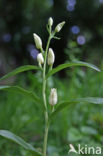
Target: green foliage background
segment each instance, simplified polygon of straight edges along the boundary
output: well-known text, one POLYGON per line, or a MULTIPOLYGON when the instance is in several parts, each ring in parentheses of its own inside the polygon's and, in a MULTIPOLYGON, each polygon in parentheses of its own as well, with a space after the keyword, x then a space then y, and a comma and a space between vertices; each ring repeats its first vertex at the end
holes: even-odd
MULTIPOLYGON (((103 142, 102 133, 103 112, 102 109, 102 105, 87 104, 81 103, 76 105, 72 105, 68 109, 64 109, 64 111, 55 116, 54 120, 51 125, 50 134, 49 132, 48 151, 50 156, 57 155, 62 155, 66 156, 69 149, 69 143, 76 145, 80 143, 83 145, 87 144, 89 147, 90 145, 97 146, 101 146, 103 142)), ((18 94, 14 92, 7 92, 5 95, 3 91, 0 95, 1 104, 0 105, 0 125, 1 129, 5 129, 10 130, 23 138, 27 141, 31 143, 36 147, 42 148, 42 144, 44 128, 43 110, 43 106, 41 104, 35 103, 29 99, 18 94)), ((62 80, 62 81, 57 78, 51 78, 49 81, 49 87, 55 86, 58 90, 59 97, 59 101, 62 101, 62 99, 68 100, 70 98, 84 97, 91 96, 102 96, 103 91, 101 86, 103 82, 102 76, 103 76, 102 72, 98 73, 94 72, 90 69, 85 72, 83 69, 75 68, 77 69, 72 69, 67 72, 69 76, 62 80)), ((41 77, 40 73, 34 73, 29 72, 28 74, 17 77, 15 84, 17 83, 25 88, 29 88, 29 90, 35 90, 41 98, 41 77), (27 84, 28 81, 28 86, 27 84)), ((0 154, 6 156, 13 155, 17 156, 19 155, 26 156, 31 153, 26 152, 24 149, 13 143, 5 139, 1 138, 0 145, 0 154)), ((101 69, 103 66, 101 64, 101 69)))

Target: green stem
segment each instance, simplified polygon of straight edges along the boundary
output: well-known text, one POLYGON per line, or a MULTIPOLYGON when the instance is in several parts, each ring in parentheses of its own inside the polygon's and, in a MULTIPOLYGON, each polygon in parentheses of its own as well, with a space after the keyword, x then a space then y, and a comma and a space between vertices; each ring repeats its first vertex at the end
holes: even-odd
POLYGON ((49 113, 45 112, 45 130, 44 139, 43 152, 43 156, 46 156, 47 147, 48 133, 49 127, 48 114, 49 113))
POLYGON ((48 50, 51 38, 51 34, 48 39, 48 40, 45 53, 44 60, 43 75, 43 91, 42 89, 43 98, 45 109, 45 132, 44 137, 43 152, 43 156, 46 156, 47 147, 48 133, 49 126, 48 115, 47 105, 46 96, 46 81, 45 77, 46 73, 46 69, 47 55, 48 50))

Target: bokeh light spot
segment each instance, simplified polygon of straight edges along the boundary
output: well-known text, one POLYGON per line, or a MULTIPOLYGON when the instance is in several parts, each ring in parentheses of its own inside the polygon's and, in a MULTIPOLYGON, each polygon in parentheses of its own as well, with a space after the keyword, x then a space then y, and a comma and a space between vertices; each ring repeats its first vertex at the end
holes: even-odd
POLYGON ((103 0, 99 0, 99 2, 103 4, 103 0))
POLYGON ((37 59, 38 51, 37 49, 34 49, 30 51, 31 58, 32 57, 35 61, 37 59))
POLYGON ((74 6, 76 4, 76 0, 68 0, 68 2, 66 2, 70 5, 68 6, 74 6))
POLYGON ((75 8, 76 7, 72 6, 67 5, 67 10, 71 12, 75 10, 75 8))
POLYGON ((39 52, 35 47, 33 44, 29 44, 27 45, 27 49, 30 53, 31 57, 35 60, 37 59, 37 55, 39 52))
POLYGON ((75 10, 76 0, 67 0, 67 10, 71 12, 75 10))
POLYGON ((8 34, 4 34, 3 37, 2 37, 4 42, 10 42, 12 37, 11 34, 7 33, 8 34))
POLYGON ((80 45, 84 45, 86 41, 85 37, 83 35, 79 35, 77 38, 77 43, 80 45))
POLYGON ((73 34, 77 34, 81 31, 80 30, 79 26, 74 25, 74 26, 71 27, 71 31, 73 34))

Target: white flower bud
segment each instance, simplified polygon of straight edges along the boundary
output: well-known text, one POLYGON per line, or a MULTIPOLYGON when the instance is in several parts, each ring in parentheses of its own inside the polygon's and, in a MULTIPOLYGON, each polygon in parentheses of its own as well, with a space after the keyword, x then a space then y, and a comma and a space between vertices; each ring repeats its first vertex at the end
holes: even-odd
POLYGON ((41 39, 38 35, 34 33, 33 35, 34 37, 35 44, 37 49, 42 49, 42 43, 41 39))
POLYGON ((43 64, 44 63, 44 59, 42 53, 39 53, 37 56, 37 60, 39 64, 40 68, 42 63, 43 64))
POLYGON ((53 88, 52 87, 50 94, 49 100, 49 104, 53 106, 57 104, 57 89, 53 88))
POLYGON ((60 32, 60 31, 64 25, 65 23, 65 21, 60 23, 56 26, 55 31, 56 32, 60 32))
POLYGON ((53 24, 53 20, 51 16, 48 21, 48 23, 51 27, 53 24))
POLYGON ((49 48, 48 54, 48 58, 47 62, 48 60, 48 65, 53 65, 53 64, 55 60, 55 56, 53 51, 52 48, 49 48))

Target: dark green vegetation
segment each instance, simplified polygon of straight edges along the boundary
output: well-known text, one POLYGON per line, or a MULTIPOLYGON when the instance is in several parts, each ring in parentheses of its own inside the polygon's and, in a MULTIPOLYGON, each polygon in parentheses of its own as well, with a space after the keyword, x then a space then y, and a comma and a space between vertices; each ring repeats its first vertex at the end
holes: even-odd
MULTIPOLYGON (((0 0, 0 15, 1 13, 0 22, 0 58, 6 60, 4 63, 8 65, 6 69, 7 71, 8 66, 12 66, 25 63, 26 64, 25 57, 30 64, 34 63, 31 57, 30 58, 30 53, 33 48, 34 42, 32 36, 34 32, 40 36, 44 42, 43 47, 45 47, 48 35, 45 29, 45 26, 49 17, 53 17, 54 21, 54 28, 60 21, 66 21, 66 25, 65 25, 63 30, 60 35, 61 39, 60 41, 51 42, 51 46, 54 50, 57 55, 58 53, 58 59, 56 60, 56 64, 63 63, 65 59, 64 50, 67 46, 68 42, 70 44, 72 40, 76 44, 77 42, 77 47, 81 47, 81 50, 76 49, 75 52, 77 57, 82 57, 81 61, 82 60, 87 58, 90 54, 103 57, 102 49, 103 45, 102 46, 103 36, 103 13, 102 15, 103 5, 102 0, 84 0, 86 1, 80 0, 31 0, 33 1, 25 0, 18 1, 10 0, 11 1, 5 0, 0 0), (77 37, 82 35, 86 41, 84 45, 78 45, 77 41, 77 37), (71 11, 67 9, 69 1, 75 9, 71 11), (76 25, 78 27, 72 27, 76 25)), ((5 65, 1 65, 4 66, 0 73, 4 72, 5 65)))
MULTIPOLYGON (((77 145, 78 143, 96 146, 101 146, 103 142, 102 134, 103 135, 102 129, 103 117, 103 105, 99 105, 88 103, 83 102, 74 104, 72 104, 57 115, 54 116, 54 120, 51 125, 50 133, 49 134, 48 151, 50 156, 66 156, 69 149, 67 144, 71 143, 77 145)), ((6 92, 1 92, 0 97, 1 104, 0 105, 0 127, 3 129, 9 130, 20 136, 30 143, 36 147, 42 148, 42 144, 44 128, 43 109, 43 105, 39 103, 33 101, 32 99, 17 93, 13 91, 9 91, 4 94, 6 92)), ((64 99, 66 100, 71 99, 75 99, 79 97, 102 97, 103 91, 103 86, 102 88, 103 80, 103 72, 96 72, 89 69, 85 71, 83 68, 79 68, 75 67, 68 71, 67 70, 68 75, 66 79, 60 80, 57 78, 52 78, 48 81, 50 88, 54 86, 58 89, 59 99, 59 103, 64 99)), ((18 84, 23 87, 27 89, 36 91, 41 99, 41 73, 34 73, 29 72, 28 74, 26 73, 16 77, 16 81, 14 85, 18 84)), ((26 151, 24 149, 13 143, 0 137, 0 154, 4 156, 12 156, 10 155, 17 156, 19 155, 24 156, 28 156, 28 155, 32 156, 33 155, 26 151)), ((100 66, 103 68, 103 65, 100 66)))

